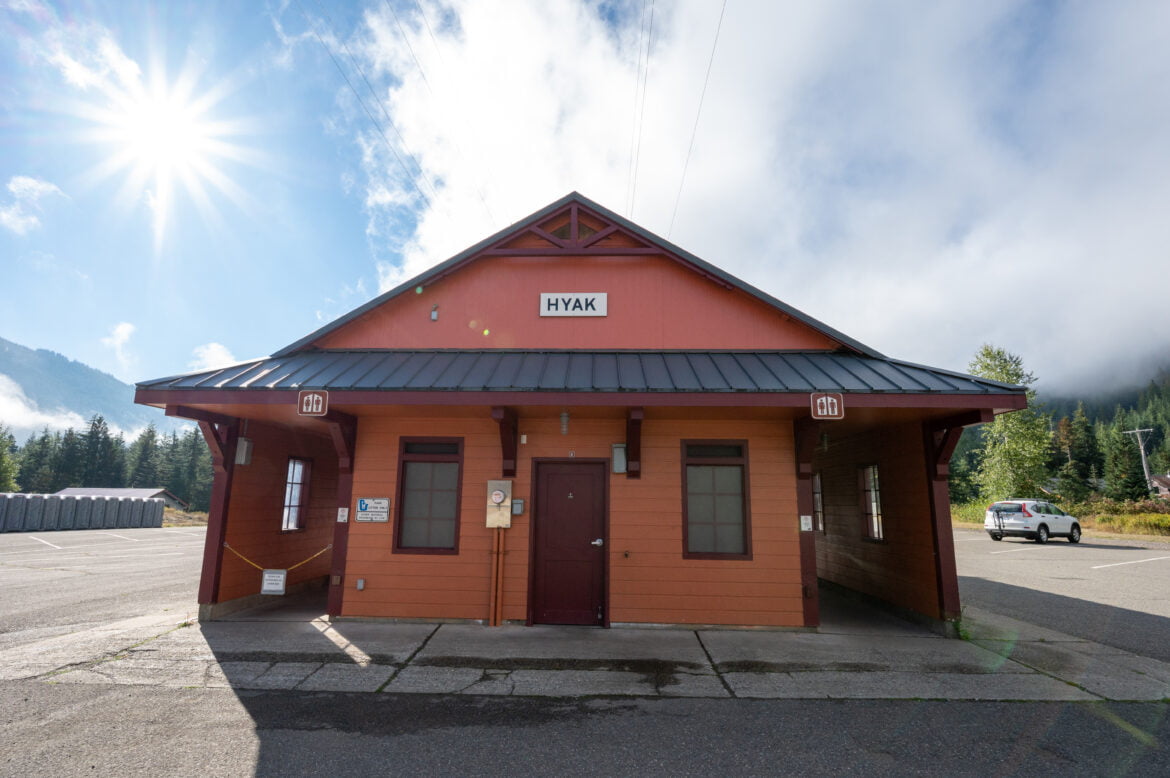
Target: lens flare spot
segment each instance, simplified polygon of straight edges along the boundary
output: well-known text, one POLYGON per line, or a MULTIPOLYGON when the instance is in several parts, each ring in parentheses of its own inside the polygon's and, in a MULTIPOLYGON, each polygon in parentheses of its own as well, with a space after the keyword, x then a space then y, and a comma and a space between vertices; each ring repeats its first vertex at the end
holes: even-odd
POLYGON ((420 295, 422 294, 424 290, 423 286, 416 286, 415 293, 420 295))
POLYGON ((490 335, 490 329, 485 328, 483 331, 483 335, 486 336, 490 335))
POLYGON ((477 321, 476 320, 472 320, 468 323, 469 329, 477 329, 479 325, 477 321))

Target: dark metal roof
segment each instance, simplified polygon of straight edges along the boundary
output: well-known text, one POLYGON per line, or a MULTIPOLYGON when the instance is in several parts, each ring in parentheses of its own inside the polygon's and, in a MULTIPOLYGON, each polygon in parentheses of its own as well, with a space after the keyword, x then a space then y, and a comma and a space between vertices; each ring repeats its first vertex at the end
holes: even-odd
POLYGON ((274 353, 273 357, 285 357, 309 346, 320 338, 405 292, 412 291, 446 274, 449 270, 497 244, 513 233, 519 232, 542 222, 574 202, 592 211, 598 216, 615 224, 662 249, 664 253, 675 256, 699 270, 744 292, 845 346, 867 356, 881 358, 882 354, 717 267, 705 261, 574 191, 561 199, 522 219, 413 278, 382 294, 304 337, 274 353))
POLYGON ((769 351, 644 351, 412 350, 313 350, 247 362, 223 369, 205 371, 139 383, 139 390, 285 390, 322 389, 335 391, 536 392, 791 393, 824 392, 914 394, 1022 394, 1023 388, 985 379, 885 358, 870 357, 842 352, 769 351))

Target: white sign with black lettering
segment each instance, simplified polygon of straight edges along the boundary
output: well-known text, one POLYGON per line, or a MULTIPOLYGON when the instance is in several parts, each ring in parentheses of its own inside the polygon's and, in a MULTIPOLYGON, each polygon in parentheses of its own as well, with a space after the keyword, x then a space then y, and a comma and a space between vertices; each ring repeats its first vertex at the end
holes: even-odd
POLYGON ((355 518, 356 522, 389 522, 390 502, 389 498, 359 498, 355 518))
POLYGON ((540 293, 540 317, 607 317, 607 293, 601 292, 594 293, 540 293))
POLYGON ((283 569, 266 569, 262 571, 262 595, 284 595, 285 591, 287 575, 287 570, 283 569))

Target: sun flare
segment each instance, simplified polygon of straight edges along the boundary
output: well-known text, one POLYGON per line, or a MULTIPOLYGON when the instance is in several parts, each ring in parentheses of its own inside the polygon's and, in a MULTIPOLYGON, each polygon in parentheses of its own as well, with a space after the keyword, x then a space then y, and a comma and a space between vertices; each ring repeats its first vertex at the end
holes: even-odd
POLYGON ((91 174, 97 180, 123 176, 117 199, 119 205, 129 210, 144 203, 150 210, 156 251, 166 236, 168 222, 178 211, 177 194, 185 194, 206 219, 219 217, 210 190, 215 190, 239 206, 244 202, 244 194, 223 167, 227 161, 248 162, 252 154, 230 139, 242 131, 242 122, 217 119, 212 113, 227 91, 223 84, 199 94, 194 93, 195 76, 184 71, 173 84, 158 76, 144 83, 142 78, 123 79, 101 91, 106 100, 101 106, 90 104, 84 112, 94 127, 89 137, 109 150, 91 174))

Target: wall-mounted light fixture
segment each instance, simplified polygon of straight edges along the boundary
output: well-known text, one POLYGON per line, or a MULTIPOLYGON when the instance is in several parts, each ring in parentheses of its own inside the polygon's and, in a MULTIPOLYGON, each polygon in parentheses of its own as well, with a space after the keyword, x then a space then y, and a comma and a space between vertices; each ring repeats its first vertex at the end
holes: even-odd
POLYGON ((627 455, 625 443, 615 443, 611 445, 612 453, 612 472, 616 474, 623 474, 627 472, 627 455))
POLYGON ((439 317, 438 310, 438 304, 434 304, 430 313, 430 317, 431 321, 437 321, 439 317))
POLYGON ((560 415, 560 430, 562 435, 568 435, 570 415, 567 410, 563 410, 560 415))

